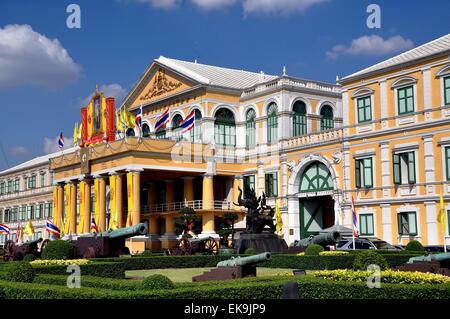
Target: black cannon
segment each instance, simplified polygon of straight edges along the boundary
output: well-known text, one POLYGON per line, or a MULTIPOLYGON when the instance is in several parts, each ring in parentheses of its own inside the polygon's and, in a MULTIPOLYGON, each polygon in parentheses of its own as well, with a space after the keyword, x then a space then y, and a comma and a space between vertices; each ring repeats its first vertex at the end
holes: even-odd
POLYGON ((271 260, 271 252, 265 252, 260 254, 244 257, 239 256, 237 257, 233 257, 228 260, 222 261, 217 264, 217 268, 213 269, 212 270, 201 275, 195 276, 191 279, 195 282, 200 281, 225 280, 236 279, 240 278, 251 277, 256 277, 256 267, 258 263, 260 263, 271 260))
POLYGON ((40 257, 41 253, 45 246, 48 241, 41 238, 34 240, 25 242, 21 244, 16 244, 11 240, 6 241, 4 248, 4 253, 3 257, 5 261, 18 261, 23 260, 24 256, 28 254, 32 254, 36 257, 40 257))
POLYGON ((147 224, 141 223, 130 227, 117 229, 117 230, 108 231, 85 236, 78 237, 74 242, 74 253, 76 257, 88 258, 105 257, 117 257, 121 255, 127 255, 131 253, 125 245, 125 240, 130 237, 143 235, 147 235, 147 224))
POLYGON ((206 255, 217 255, 219 251, 219 245, 217 240, 211 237, 199 238, 188 238, 184 237, 177 241, 176 247, 172 250, 167 250, 164 255, 172 255, 176 256, 189 255, 201 254, 206 255))
POLYGON ((403 271, 426 272, 439 274, 444 275, 450 277, 450 253, 441 253, 437 254, 432 254, 421 256, 414 257, 410 258, 406 264, 394 267, 395 270, 403 271))
POLYGON ((324 248, 329 245, 334 245, 339 242, 342 238, 341 234, 337 231, 333 231, 333 232, 316 235, 316 236, 312 235, 307 238, 300 240, 296 240, 290 245, 289 249, 289 253, 296 253, 304 251, 309 245, 313 244, 317 244, 323 246, 324 248))

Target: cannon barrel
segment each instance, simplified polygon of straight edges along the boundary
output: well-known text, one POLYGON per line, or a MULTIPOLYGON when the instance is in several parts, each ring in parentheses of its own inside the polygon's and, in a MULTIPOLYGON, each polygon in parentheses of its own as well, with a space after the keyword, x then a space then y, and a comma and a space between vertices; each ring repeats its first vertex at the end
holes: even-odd
POLYGON ((25 242, 19 245, 20 246, 25 246, 25 245, 29 246, 33 246, 39 244, 41 242, 42 242, 43 239, 42 238, 38 238, 38 239, 25 242))
POLYGON ((440 253, 438 254, 432 254, 420 256, 412 257, 409 259, 407 263, 410 264, 415 263, 413 262, 428 261, 436 261, 440 262, 448 260, 450 260, 450 253, 440 253))
POLYGON ((98 234, 97 236, 107 236, 111 239, 124 239, 135 236, 146 235, 148 230, 147 228, 147 224, 145 223, 139 223, 139 224, 132 226, 124 228, 121 228, 107 232, 103 232, 98 234))
POLYGON ((338 242, 342 239, 342 237, 340 233, 336 231, 333 231, 333 232, 321 234, 307 238, 297 241, 295 241, 293 246, 296 247, 306 247, 310 245, 311 244, 317 244, 323 246, 329 245, 333 245, 338 242))
POLYGON ((222 261, 217 264, 217 267, 234 267, 241 266, 258 263, 271 260, 271 253, 269 252, 265 252, 263 253, 246 257, 241 257, 239 256, 235 258, 234 257, 228 260, 222 261))

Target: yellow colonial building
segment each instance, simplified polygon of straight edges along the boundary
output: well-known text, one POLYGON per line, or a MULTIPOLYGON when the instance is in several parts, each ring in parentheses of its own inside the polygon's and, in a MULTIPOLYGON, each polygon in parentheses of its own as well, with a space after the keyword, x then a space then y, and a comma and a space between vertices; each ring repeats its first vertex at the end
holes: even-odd
POLYGON ((450 34, 434 41, 341 79, 337 85, 288 76, 285 70, 278 76, 219 67, 161 57, 153 61, 129 93, 121 107, 135 114, 142 109, 142 128, 128 128, 124 134, 110 134, 114 126, 114 101, 97 92, 87 107, 82 109, 83 134, 81 145, 75 152, 50 159, 50 168, 54 174, 54 214, 56 223, 72 234, 89 232, 93 211, 100 231, 106 230, 111 221, 123 226, 146 221, 149 225, 149 235, 133 238, 134 250, 172 247, 176 240, 174 220, 183 206, 193 207, 202 219, 202 236, 217 236, 216 231, 221 218, 228 211, 238 212, 241 220, 245 213, 232 204, 237 200, 238 188, 254 188, 257 194, 266 193, 268 206, 278 204, 282 212, 284 238, 289 243, 335 225, 351 226, 351 201, 354 197, 361 236, 381 238, 395 244, 417 239, 424 244, 443 244, 445 228, 435 220, 440 208, 439 195, 443 191, 446 208, 450 210, 450 34), (195 126, 190 132, 183 132, 181 125, 190 112, 195 112, 195 126), (155 131, 155 124, 167 109, 169 113, 168 125, 155 131), (116 222, 112 216, 119 216, 116 222))

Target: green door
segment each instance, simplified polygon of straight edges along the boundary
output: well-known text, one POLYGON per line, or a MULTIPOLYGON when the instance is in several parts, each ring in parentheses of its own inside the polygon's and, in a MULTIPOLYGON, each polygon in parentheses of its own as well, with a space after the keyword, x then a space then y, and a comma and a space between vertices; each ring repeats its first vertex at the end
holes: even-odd
POLYGON ((309 237, 311 235, 318 235, 319 231, 323 229, 323 211, 321 202, 317 200, 304 200, 300 199, 300 235, 301 239, 309 237))

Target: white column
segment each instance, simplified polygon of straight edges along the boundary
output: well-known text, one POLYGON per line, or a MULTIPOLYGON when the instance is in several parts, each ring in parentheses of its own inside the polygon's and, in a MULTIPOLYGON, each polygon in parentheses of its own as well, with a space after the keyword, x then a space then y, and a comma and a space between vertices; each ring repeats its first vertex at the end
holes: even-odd
POLYGON ((432 95, 431 85, 430 68, 428 68, 423 70, 422 69, 423 76, 423 80, 424 100, 424 110, 431 109, 431 93, 432 95))
POLYGON ((434 195, 435 193, 435 189, 434 185, 430 185, 431 182, 432 184, 435 180, 434 156, 433 139, 433 135, 425 135, 427 136, 423 136, 424 146, 425 169, 425 178, 427 186, 426 187, 426 193, 429 195, 434 195))
POLYGON ((347 90, 343 90, 342 93, 342 110, 343 124, 344 126, 348 126, 349 125, 349 121, 348 98, 348 94, 347 90))
POLYGON ((203 117, 202 121, 202 125, 201 138, 203 142, 203 143, 207 144, 214 143, 214 119, 210 117, 203 117))
POLYGON ((264 168, 263 163, 259 161, 257 165, 257 179, 258 179, 256 187, 257 187, 257 196, 261 195, 262 193, 265 189, 265 179, 264 168))
POLYGON ((432 201, 428 202, 425 202, 424 205, 425 205, 426 217, 427 230, 428 238, 428 243, 424 243, 424 244, 431 245, 438 245, 438 232, 437 219, 436 202, 432 201))
POLYGON ((391 183, 390 164, 389 143, 390 142, 382 142, 381 144, 380 142, 381 152, 381 163, 382 179, 383 197, 389 197, 390 195, 389 187, 391 183))
POLYGON ((381 207, 382 215, 382 236, 379 237, 381 237, 386 241, 390 243, 392 242, 392 223, 391 212, 391 208, 390 204, 381 204, 380 207, 381 207))
POLYGON ((280 206, 286 206, 286 200, 288 189, 287 167, 287 159, 286 154, 282 154, 280 158, 281 164, 281 175, 282 173, 281 180, 282 184, 281 186, 282 190, 281 195, 282 193, 282 205, 280 206))
POLYGON ((388 111, 387 98, 387 94, 386 81, 384 80, 379 82, 380 88, 380 98, 381 114, 381 118, 385 118, 388 117, 388 111))
POLYGON ((285 237, 286 240, 288 244, 292 243, 296 240, 300 240, 300 220, 299 203, 299 199, 295 197, 292 196, 288 198, 288 228, 289 236, 285 237), (291 235, 290 231, 292 229, 293 233, 291 235))

